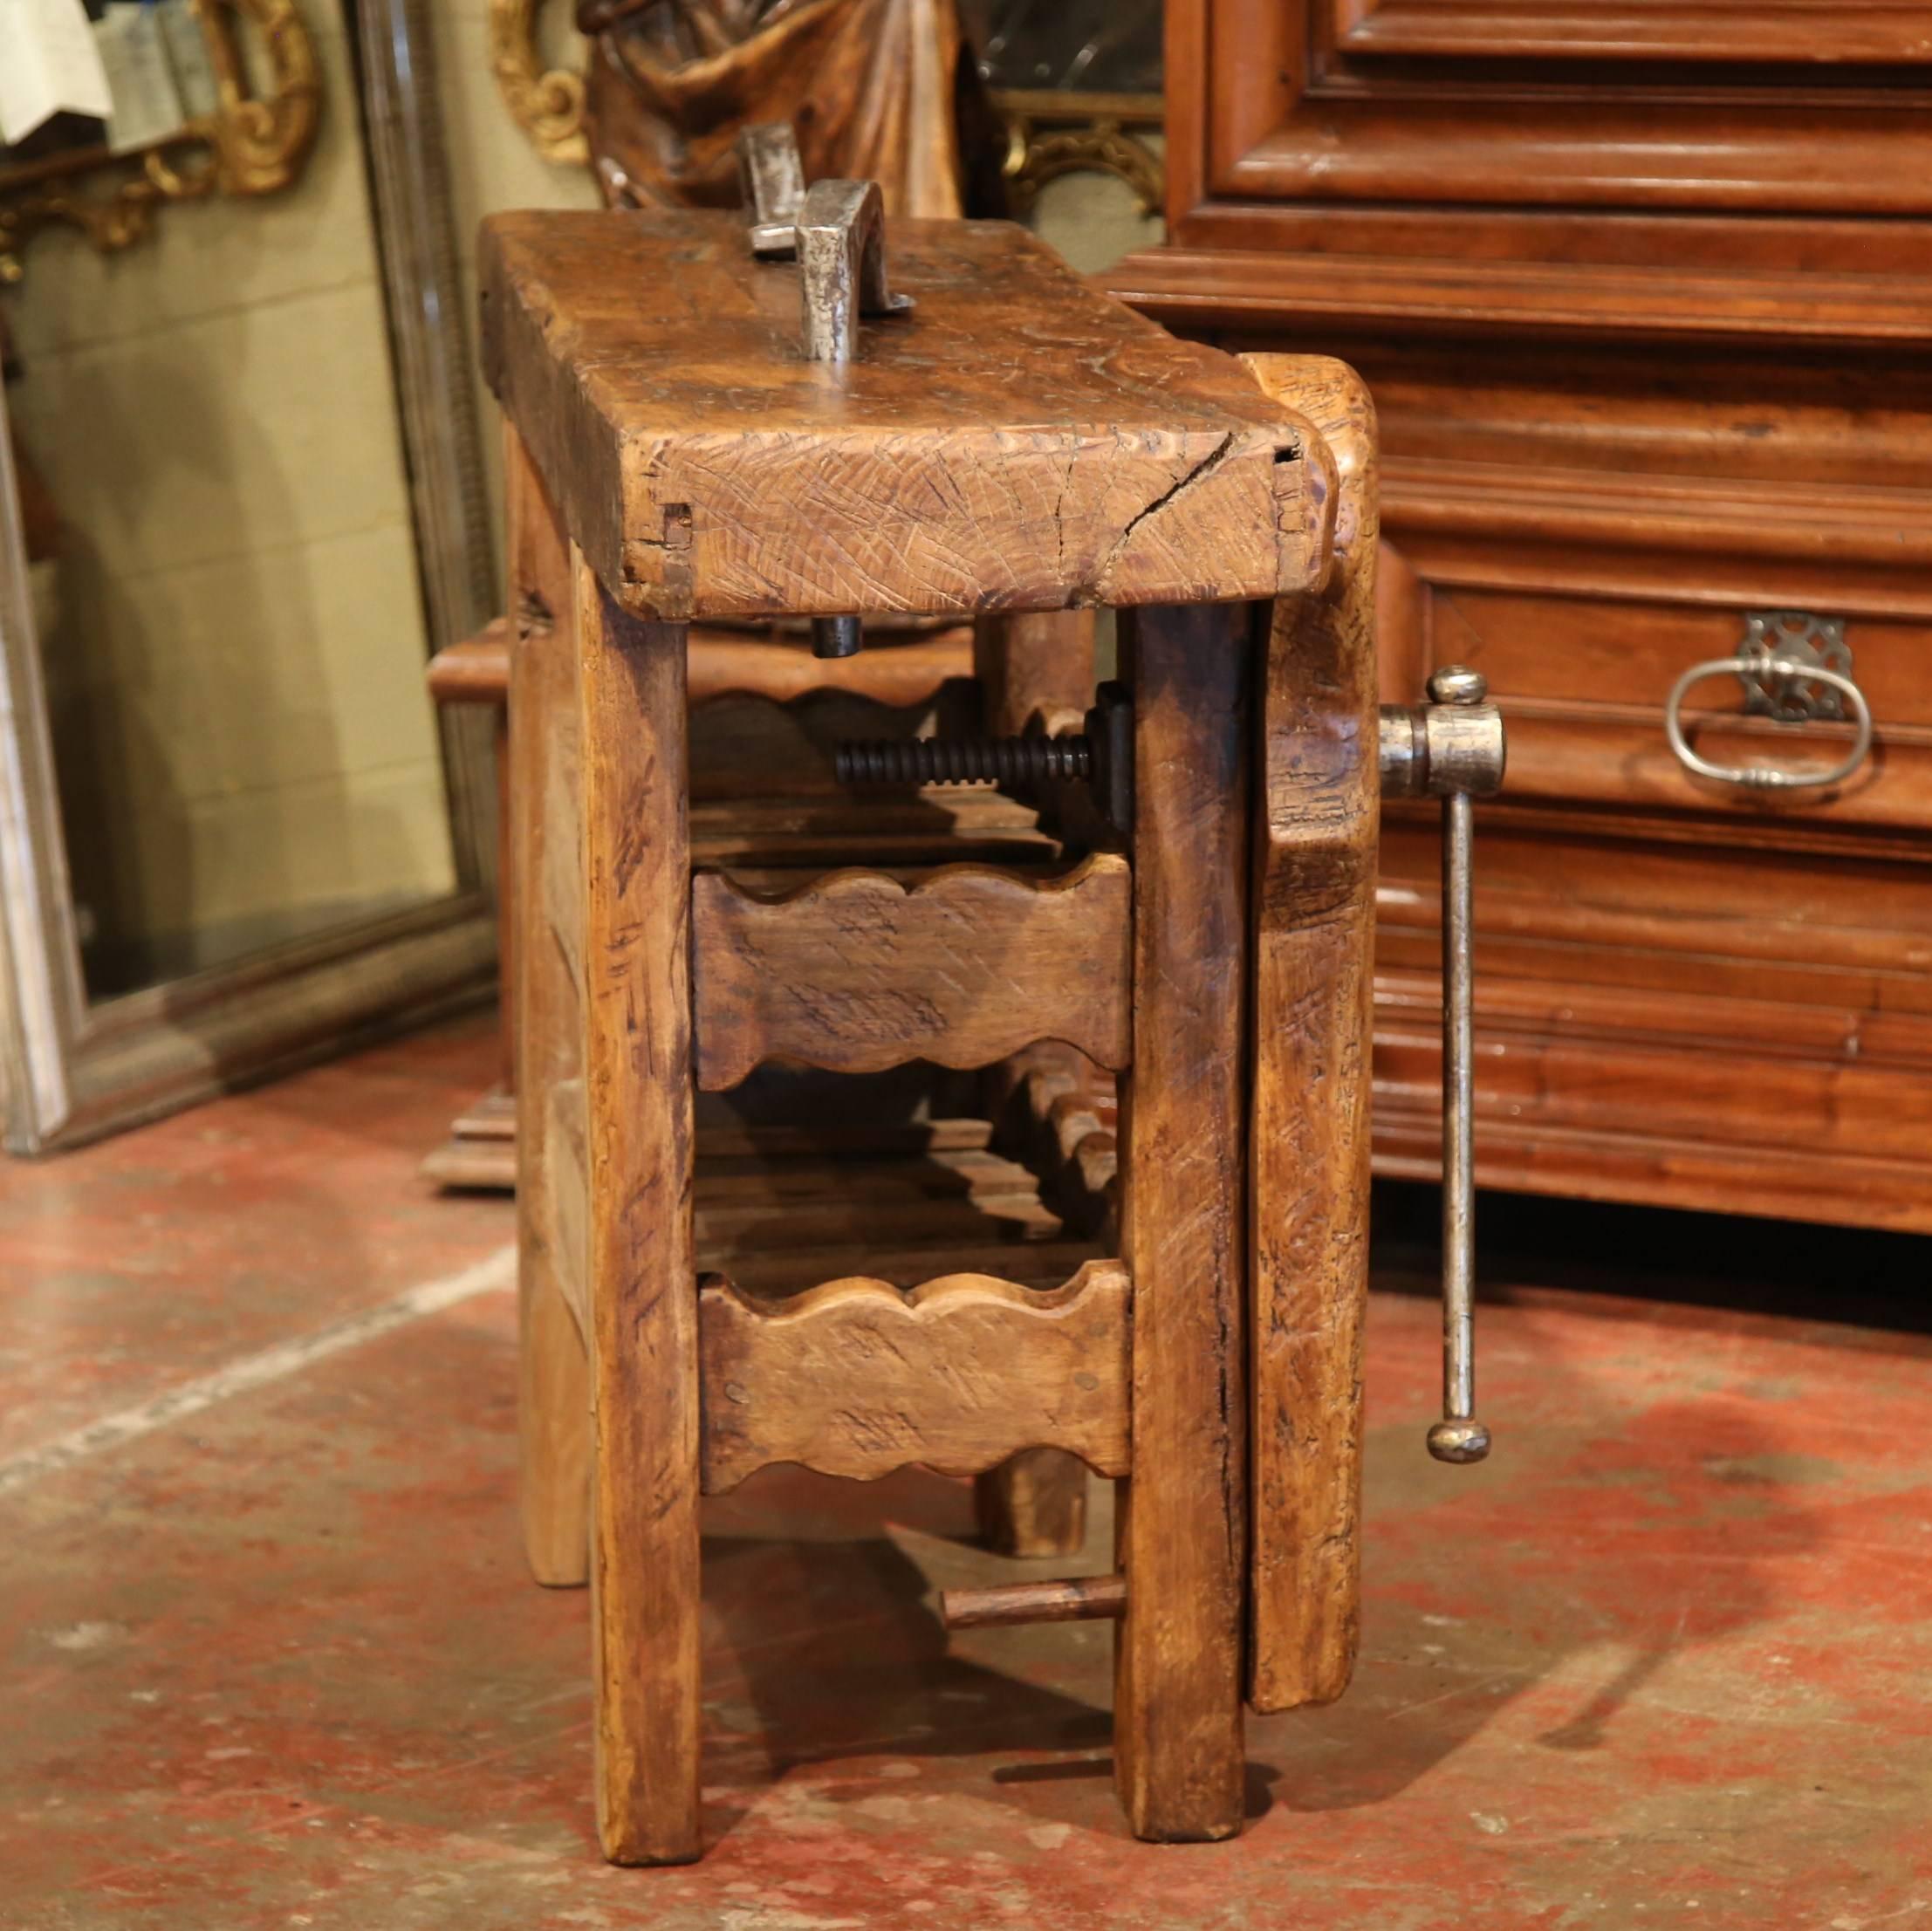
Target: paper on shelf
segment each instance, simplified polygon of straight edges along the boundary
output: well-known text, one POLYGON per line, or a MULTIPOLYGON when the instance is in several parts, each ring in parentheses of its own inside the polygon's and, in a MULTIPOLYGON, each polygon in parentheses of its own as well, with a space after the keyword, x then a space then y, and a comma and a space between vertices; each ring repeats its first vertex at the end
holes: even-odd
POLYGON ((200 19, 188 0, 154 0, 154 10, 159 15, 172 72, 179 92, 182 107, 189 118, 199 119, 214 115, 220 107, 219 84, 200 19))
POLYGON ((107 78, 81 0, 10 0, 0 12, 0 140, 10 145, 22 140, 55 114, 63 111, 106 118, 113 106, 107 78))
POLYGON ((158 10, 140 0, 113 0, 94 27, 94 36, 107 77, 112 104, 107 145, 117 155, 145 147, 180 132, 188 118, 175 84, 158 10))

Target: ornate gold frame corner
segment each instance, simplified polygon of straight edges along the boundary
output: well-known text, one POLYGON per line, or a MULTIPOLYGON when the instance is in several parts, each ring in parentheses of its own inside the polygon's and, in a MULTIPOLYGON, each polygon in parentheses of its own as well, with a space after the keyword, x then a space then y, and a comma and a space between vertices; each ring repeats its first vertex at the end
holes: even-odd
POLYGON ((59 223, 77 228, 102 252, 116 251, 144 238, 163 204, 217 195, 251 198, 279 191, 296 180, 313 143, 320 114, 321 81, 312 38, 294 0, 191 0, 216 73, 219 106, 147 148, 116 156, 103 147, 54 154, 42 161, 0 168, 0 283, 21 280, 24 247, 39 231, 59 223), (230 15, 244 17, 260 38, 272 81, 266 95, 251 95, 230 15), (105 194, 86 185, 103 175, 115 177, 105 194))
POLYGON ((590 153, 582 124, 585 87, 582 75, 565 69, 545 67, 538 43, 538 19, 543 0, 491 0, 489 18, 489 48, 493 73, 508 111, 545 161, 558 166, 587 166, 590 153))
POLYGON ((1162 126, 1164 106, 1160 95, 1084 93, 1063 91, 1000 90, 992 96, 1008 130, 1009 147, 1003 170, 1015 215, 1025 216, 1045 182, 1070 173, 1111 173, 1134 189, 1141 215, 1152 216, 1163 211, 1166 182, 1164 161, 1135 130, 1162 126))

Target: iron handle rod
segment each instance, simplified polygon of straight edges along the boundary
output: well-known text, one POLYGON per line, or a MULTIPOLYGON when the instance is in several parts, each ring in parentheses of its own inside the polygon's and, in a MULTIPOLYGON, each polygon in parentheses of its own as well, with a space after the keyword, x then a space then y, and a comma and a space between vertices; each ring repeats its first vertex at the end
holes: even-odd
POLYGON ((1428 1432, 1428 1448, 1438 1460, 1469 1463, 1487 1455, 1490 1436, 1474 1414, 1474 1329, 1473 800, 1467 791, 1451 791, 1443 798, 1442 838, 1443 1137, 1442 1174, 1443 1416, 1428 1432))
POLYGON ((1429 678, 1428 706, 1384 708, 1379 726, 1381 788, 1385 797, 1437 796, 1442 799, 1442 1185, 1443 1414, 1428 1432, 1428 1451, 1439 1460, 1466 1464, 1484 1458, 1491 1443, 1488 1429, 1474 1414, 1474 1280, 1473 801, 1500 788, 1505 763, 1504 728, 1480 673, 1461 667, 1442 667, 1429 678))

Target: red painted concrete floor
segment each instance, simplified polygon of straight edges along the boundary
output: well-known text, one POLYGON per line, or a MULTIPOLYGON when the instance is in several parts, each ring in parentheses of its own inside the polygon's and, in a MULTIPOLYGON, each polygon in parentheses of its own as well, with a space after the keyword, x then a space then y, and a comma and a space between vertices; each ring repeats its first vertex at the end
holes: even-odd
POLYGON ((428 1195, 414 1163, 487 1072, 492 1042, 478 1025, 376 1051, 45 1166, 0 1166, 0 1923, 10 1928, 446 1927, 840 1931, 848 1927, 1609 1927, 1893 1928, 1932 1921, 1932 1347, 1899 1328, 1924 1324, 1922 1246, 1568 1209, 1495 1209, 1501 1261, 1483 1316, 1484 1401, 1499 1447, 1482 1469, 1438 1469, 1421 1448, 1436 1371, 1435 1313, 1414 1289, 1396 1195, 1370 1332, 1366 1617, 1357 1684, 1340 1705, 1250 1724, 1251 1828, 1227 1846, 1151 1848, 1124 1836, 1107 1783, 1107 1632, 1089 1625, 942 1637, 930 1607, 934 1585, 1017 1571, 968 1546, 964 1488, 915 1473, 865 1489, 775 1470, 711 1509, 706 1552, 709 1858, 683 1871, 613 1872, 598 1860, 590 1826, 586 1598, 527 1584, 516 1537, 508 1205, 428 1195), (1715 1263, 1745 1252, 1781 1304, 1841 1287, 1863 1325, 1685 1304, 1755 1294, 1734 1272, 1661 1277, 1657 1253, 1701 1240, 1715 1263), (1557 1291, 1582 1253, 1597 1277, 1557 1291))

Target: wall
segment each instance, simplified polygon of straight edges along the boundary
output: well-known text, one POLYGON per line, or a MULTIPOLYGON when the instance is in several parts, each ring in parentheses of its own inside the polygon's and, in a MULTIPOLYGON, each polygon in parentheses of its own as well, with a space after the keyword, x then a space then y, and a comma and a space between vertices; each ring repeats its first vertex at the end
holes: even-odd
POLYGON ((453 886, 441 759, 421 676, 426 647, 353 86, 338 0, 305 0, 325 81, 319 140, 297 186, 276 198, 166 208, 150 240, 109 257, 65 230, 43 236, 26 252, 24 281, 3 298, 26 378, 9 392, 17 427, 64 518, 57 623, 44 639, 77 901, 99 934, 89 964, 117 977, 177 972, 364 908, 442 894, 453 886))
MULTIPOLYGON (((1044 184, 1031 215, 1031 225, 1076 270, 1087 276, 1099 273, 1131 251, 1159 244, 1165 229, 1160 216, 1141 215, 1134 191, 1120 177, 1098 172, 1061 175, 1044 184)), ((1165 146, 1158 135, 1150 135, 1146 143, 1158 154, 1165 146)))
MULTIPOLYGON (((600 200, 586 168, 558 167, 545 161, 510 116, 494 78, 489 54, 489 0, 444 0, 436 10, 438 78, 464 288, 472 295, 464 314, 472 370, 477 369, 476 346, 476 233, 484 214, 511 209, 598 207, 600 200)), ((478 370, 476 388, 493 508, 492 527, 501 529, 500 416, 478 370)), ((545 52, 556 65, 581 69, 584 45, 575 32, 560 26, 545 42, 545 52)), ((544 12, 564 20, 575 10, 564 0, 552 0, 544 12)))

